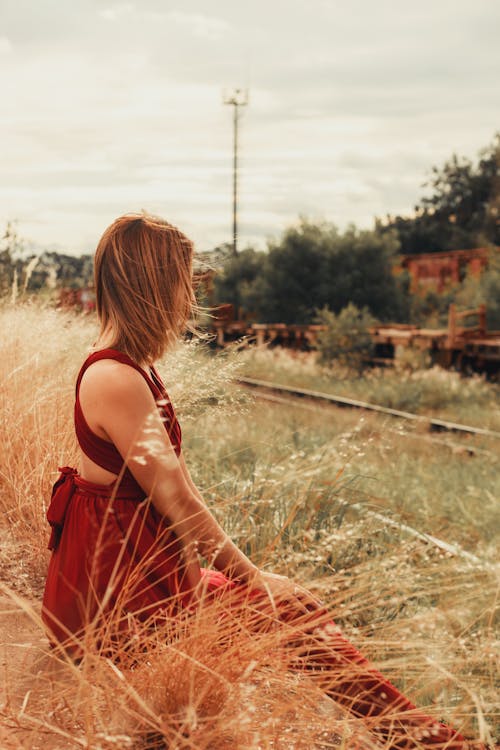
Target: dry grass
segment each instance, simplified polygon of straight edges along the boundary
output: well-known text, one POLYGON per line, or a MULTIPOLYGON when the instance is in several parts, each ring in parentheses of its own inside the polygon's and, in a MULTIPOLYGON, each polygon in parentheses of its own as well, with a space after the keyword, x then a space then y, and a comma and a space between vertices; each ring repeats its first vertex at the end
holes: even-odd
MULTIPOLYGON (((476 445, 485 452, 466 459, 448 447, 397 434, 378 416, 360 421, 359 414, 310 411, 248 402, 229 384, 239 361, 231 354, 215 360, 188 344, 161 368, 182 419, 187 459, 207 499, 235 540, 259 563, 298 578, 324 599, 348 635, 382 670, 428 712, 488 741, 498 727, 496 632, 498 577, 497 508, 493 446, 476 445), (365 512, 373 510, 474 551, 477 561, 444 552, 365 512)), ((170 619, 153 631, 137 629, 134 637, 104 654, 100 634, 87 643, 81 665, 49 652, 37 613, 48 556, 44 513, 58 465, 75 463, 72 411, 74 378, 95 331, 90 320, 40 308, 1 309, 0 394, 3 451, 0 460, 1 551, 0 574, 7 587, 0 603, 3 661, 0 745, 6 748, 191 748, 195 749, 373 747, 363 722, 350 719, 322 694, 316 683, 286 668, 292 655, 275 629, 255 635, 244 617, 227 617, 220 602, 205 605, 202 614, 170 619)))
MULTIPOLYGON (((6 674, 9 691, 4 709, 5 747, 39 748, 48 747, 132 748, 138 750, 157 748, 209 749, 258 748, 305 748, 313 746, 329 748, 328 736, 365 737, 366 730, 326 703, 319 690, 309 681, 287 671, 282 644, 276 633, 249 636, 244 619, 227 619, 221 624, 221 606, 205 605, 202 618, 176 618, 154 631, 138 630, 135 647, 128 643, 127 653, 117 649, 105 657, 93 649, 94 640, 87 644, 84 660, 77 667, 68 659, 57 659, 44 648, 32 649, 23 664, 25 672, 21 679, 8 669, 6 674)), ((372 747, 368 737, 364 746, 372 747)))

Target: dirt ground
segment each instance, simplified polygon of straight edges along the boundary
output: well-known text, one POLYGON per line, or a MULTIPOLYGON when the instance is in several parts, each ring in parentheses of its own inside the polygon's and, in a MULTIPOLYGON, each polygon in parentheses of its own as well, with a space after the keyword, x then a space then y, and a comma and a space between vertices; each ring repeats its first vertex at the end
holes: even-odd
POLYGON ((54 683, 55 660, 49 656, 49 645, 41 625, 40 614, 44 580, 44 561, 40 561, 40 565, 33 565, 32 557, 5 532, 0 537, 0 749, 5 750, 62 750, 70 747, 66 740, 60 742, 51 737, 48 746, 47 739, 31 719, 35 716, 42 716, 48 712, 48 699, 54 683))
MULTIPOLYGON (((39 615, 40 603, 26 601, 26 605, 32 607, 33 615, 27 614, 10 596, 3 594, 0 598, 0 746, 6 750, 28 747, 27 743, 30 732, 23 728, 23 716, 30 703, 37 680, 37 665, 41 665, 43 654, 47 650, 48 643, 35 619, 39 615)), ((33 750, 38 746, 33 743, 33 750)))

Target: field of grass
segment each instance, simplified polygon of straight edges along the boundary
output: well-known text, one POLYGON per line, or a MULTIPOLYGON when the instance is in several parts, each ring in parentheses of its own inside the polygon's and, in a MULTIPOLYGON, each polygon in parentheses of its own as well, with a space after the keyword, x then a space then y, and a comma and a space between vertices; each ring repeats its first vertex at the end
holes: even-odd
POLYGON ((251 348, 242 352, 243 373, 247 376, 339 395, 406 411, 494 430, 500 432, 500 384, 487 382, 480 375, 464 378, 457 373, 435 367, 413 371, 404 367, 404 361, 393 369, 379 368, 367 369, 360 375, 341 367, 318 367, 314 353, 291 353, 285 349, 251 348))
MULTIPOLYGON (((183 427, 185 455, 194 478, 214 512, 237 543, 261 566, 293 577, 319 595, 349 638, 392 680, 418 704, 472 736, 488 741, 499 732, 498 669, 499 497, 498 442, 484 438, 437 438, 374 414, 255 400, 232 383, 237 373, 327 390, 327 377, 309 360, 292 360, 285 355, 227 352, 214 358, 192 343, 183 345, 160 366, 183 427), (453 546, 450 552, 408 530, 434 535, 453 546)), ((205 607, 203 617, 178 618, 162 631, 135 634, 120 660, 105 658, 91 643, 81 666, 51 656, 38 617, 47 560, 48 529, 44 515, 58 466, 77 460, 72 421, 74 378, 96 331, 89 319, 46 309, 21 307, 0 309, 0 395, 2 447, 0 458, 0 579, 4 591, 0 603, 1 678, 0 746, 7 748, 116 748, 266 749, 382 747, 367 736, 365 727, 324 699, 314 682, 286 671, 279 640, 272 632, 258 638, 222 619, 217 606, 205 607)), ((376 402, 386 404, 411 410, 430 409, 441 416, 473 424, 476 413, 481 424, 498 430, 498 390, 480 379, 460 383, 447 373, 391 375, 387 380, 376 374, 359 381, 339 377, 330 390, 376 402), (426 394, 418 406, 400 402, 412 388, 426 394)))

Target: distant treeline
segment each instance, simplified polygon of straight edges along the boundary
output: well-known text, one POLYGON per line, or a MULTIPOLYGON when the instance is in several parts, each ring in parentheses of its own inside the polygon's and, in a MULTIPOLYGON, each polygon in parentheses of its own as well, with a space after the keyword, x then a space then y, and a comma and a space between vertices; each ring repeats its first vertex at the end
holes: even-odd
POLYGON ((30 253, 23 245, 12 225, 8 224, 0 244, 0 297, 10 295, 13 289, 17 289, 20 293, 39 292, 43 290, 50 291, 59 288, 71 288, 76 289, 86 287, 92 284, 93 272, 93 259, 91 255, 74 256, 54 251, 45 251, 39 254, 30 253))
POLYGON ((318 311, 326 308, 336 314, 352 303, 359 309, 364 309, 380 321, 406 322, 433 327, 446 325, 449 304, 453 302, 461 309, 477 308, 480 303, 487 304, 487 320, 490 328, 500 329, 500 250, 491 247, 488 268, 479 276, 466 275, 460 283, 451 284, 439 293, 433 289, 417 289, 411 294, 409 274, 397 263, 399 243, 396 232, 360 231, 353 227, 342 233, 330 224, 313 224, 304 220, 296 227, 287 229, 280 241, 270 245, 267 254, 248 247, 235 257, 229 251, 215 276, 213 293, 207 299, 210 304, 232 303, 238 312, 257 322, 299 324, 316 322, 318 311))
POLYGON ((269 243, 267 254, 248 248, 234 257, 229 246, 218 249, 226 258, 213 264, 220 269, 214 283, 215 302, 228 302, 250 313, 260 322, 308 323, 314 320, 318 309, 326 308, 337 313, 352 302, 359 308, 366 307, 377 319, 440 325, 445 321, 448 305, 453 301, 461 307, 469 307, 484 302, 488 305, 488 323, 500 328, 500 264, 495 246, 500 246, 500 133, 491 145, 481 153, 477 164, 455 156, 442 167, 433 169, 429 195, 423 198, 411 217, 389 216, 384 220, 377 220, 372 231, 361 231, 352 226, 342 233, 331 223, 312 223, 304 219, 297 226, 287 229, 279 241, 269 243), (440 294, 430 291, 413 295, 409 293, 409 279, 406 272, 397 271, 399 255, 480 247, 491 246, 489 269, 479 278, 468 278, 440 294))
POLYGON ((441 167, 433 167, 430 181, 425 185, 430 191, 415 207, 412 217, 388 216, 385 221, 376 223, 381 232, 396 230, 402 253, 413 254, 475 248, 489 245, 500 246, 500 132, 488 147, 481 151, 477 163, 455 155, 441 167))
MULTIPOLYGON (((494 247, 500 246, 500 133, 489 146, 482 151, 476 163, 454 156, 440 168, 434 167, 427 187, 430 193, 423 197, 411 216, 391 216, 376 220, 373 230, 360 230, 353 226, 342 232, 329 222, 316 223, 303 219, 295 226, 286 229, 280 239, 268 243, 267 253, 248 247, 234 257, 228 244, 203 255, 205 262, 216 271, 213 289, 208 300, 211 304, 230 303, 260 322, 311 323, 319 310, 327 308, 336 314, 350 303, 367 310, 379 319, 441 325, 451 300, 465 307, 485 302, 489 309, 488 322, 500 328, 500 263, 494 247), (490 268, 478 279, 468 278, 439 295, 433 292, 410 295, 408 274, 398 268, 398 255, 480 247, 491 246, 490 268)), ((74 256, 46 251, 37 257, 27 252, 12 226, 8 225, 0 245, 0 295, 5 295, 14 287, 26 293, 59 288, 80 288, 92 284, 92 259, 90 255, 74 256)))

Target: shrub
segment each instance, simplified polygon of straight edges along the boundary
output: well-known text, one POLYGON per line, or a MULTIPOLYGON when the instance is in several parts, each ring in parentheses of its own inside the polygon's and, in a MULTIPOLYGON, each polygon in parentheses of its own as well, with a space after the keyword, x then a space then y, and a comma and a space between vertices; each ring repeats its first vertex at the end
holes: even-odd
POLYGON ((396 347, 394 363, 396 370, 410 372, 416 372, 427 369, 431 366, 431 358, 427 349, 423 349, 413 346, 400 347, 396 347))
POLYGON ((350 303, 337 314, 325 307, 317 312, 316 321, 326 328, 319 333, 317 344, 320 364, 330 365, 336 363, 361 371, 367 359, 371 356, 373 349, 372 339, 368 329, 376 323, 366 306, 361 309, 350 303))

